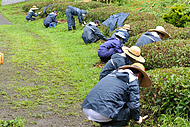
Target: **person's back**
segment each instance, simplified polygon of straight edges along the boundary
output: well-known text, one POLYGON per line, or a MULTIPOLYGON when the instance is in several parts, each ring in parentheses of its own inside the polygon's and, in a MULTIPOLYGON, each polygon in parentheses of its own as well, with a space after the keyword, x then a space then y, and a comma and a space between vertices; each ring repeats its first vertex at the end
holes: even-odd
POLYGON ((82 37, 85 43, 91 43, 96 41, 96 36, 94 32, 97 31, 98 28, 96 26, 94 22, 91 22, 87 24, 84 29, 82 35, 82 37))
POLYGON ((99 20, 94 20, 94 22, 91 22, 86 25, 83 31, 82 36, 83 41, 87 44, 88 43, 92 43, 97 41, 101 39, 107 41, 107 38, 99 31, 98 27, 100 24, 99 20))
POLYGON ((157 26, 156 29, 149 29, 147 33, 146 31, 137 41, 135 45, 136 46, 141 46, 151 43, 162 41, 163 38, 167 38, 171 37, 169 35, 162 26, 157 26))
POLYGON ((68 6, 68 9, 71 14, 77 16, 78 14, 81 10, 78 8, 72 6, 68 6))
POLYGON ((123 43, 117 38, 109 38, 107 41, 100 45, 98 51, 98 55, 100 58, 102 62, 106 62, 111 59, 111 56, 116 53, 122 53, 121 44, 123 43))
POLYGON ((105 65, 102 69, 100 73, 99 80, 99 81, 107 75, 114 71, 115 70, 116 70, 120 67, 126 65, 130 65, 131 63, 129 56, 128 56, 124 53, 115 53, 117 54, 113 54, 111 57, 111 58, 105 65))
POLYGON ((37 17, 41 12, 39 12, 36 14, 35 12, 38 8, 35 6, 33 6, 29 11, 26 17, 27 22, 28 21, 32 21, 36 19, 31 16, 37 17))
POLYGON ((55 21, 56 15, 55 16, 54 12, 50 13, 46 18, 45 17, 44 24, 49 24, 54 21, 55 21))
POLYGON ((135 63, 132 65, 128 65, 120 67, 119 69, 115 71, 108 75, 97 83, 94 87, 88 94, 84 100, 82 104, 82 108, 85 115, 88 119, 96 122, 100 123, 101 126, 107 125, 117 127, 126 126, 131 118, 132 118, 135 122, 140 124, 144 118, 140 116, 140 112, 139 109, 140 103, 139 86, 144 87, 150 87, 152 83, 149 77, 145 71, 145 69, 143 65, 139 63, 135 63))
POLYGON ((135 45, 136 46, 141 46, 151 43, 162 41, 162 39, 158 36, 153 36, 155 35, 150 32, 147 32, 143 34, 137 41, 135 45))

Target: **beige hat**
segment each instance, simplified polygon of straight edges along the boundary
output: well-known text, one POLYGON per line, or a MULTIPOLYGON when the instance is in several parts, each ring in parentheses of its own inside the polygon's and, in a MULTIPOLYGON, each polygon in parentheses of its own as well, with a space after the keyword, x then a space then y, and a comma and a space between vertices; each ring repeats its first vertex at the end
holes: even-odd
POLYGON ((142 63, 146 62, 145 61, 145 59, 141 56, 140 52, 141 54, 141 49, 137 46, 132 46, 129 48, 125 46, 123 46, 122 49, 124 53, 125 53, 134 59, 142 63))
POLYGON ((159 32, 163 34, 164 34, 164 38, 169 38, 171 36, 165 31, 164 27, 160 26, 157 26, 156 29, 150 29, 147 31, 152 32, 154 31, 159 32))
POLYGON ((145 71, 145 67, 140 63, 135 63, 131 65, 126 65, 119 68, 120 69, 128 69, 133 68, 138 70, 142 73, 144 77, 142 78, 142 82, 140 84, 141 87, 150 87, 152 83, 148 75, 145 71))
POLYGON ((130 25, 129 24, 125 24, 122 28, 130 31, 131 29, 130 30, 130 25))
POLYGON ((38 8, 34 5, 31 9, 32 10, 36 10, 40 8, 38 8))

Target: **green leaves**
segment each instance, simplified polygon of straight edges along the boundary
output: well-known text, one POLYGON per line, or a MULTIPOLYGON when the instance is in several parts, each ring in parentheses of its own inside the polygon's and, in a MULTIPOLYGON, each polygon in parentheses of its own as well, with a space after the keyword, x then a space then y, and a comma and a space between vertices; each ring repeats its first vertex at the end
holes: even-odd
POLYGON ((173 8, 172 6, 171 9, 169 13, 170 14, 166 14, 166 12, 163 16, 163 19, 167 22, 174 25, 175 26, 180 27, 184 27, 187 22, 190 22, 190 9, 188 8, 187 7, 185 4, 181 4, 180 6, 180 4, 176 4, 173 8))

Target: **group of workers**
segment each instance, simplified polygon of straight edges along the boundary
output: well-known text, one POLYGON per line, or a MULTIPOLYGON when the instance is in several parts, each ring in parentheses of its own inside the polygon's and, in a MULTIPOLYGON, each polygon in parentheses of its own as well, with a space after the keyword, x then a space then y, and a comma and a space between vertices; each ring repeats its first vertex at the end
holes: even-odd
MULTIPOLYGON (((82 104, 82 109, 85 115, 89 120, 94 121, 100 124, 100 127, 109 127, 107 126, 116 127, 127 126, 129 121, 132 119, 139 124, 147 117, 141 117, 139 109, 140 103, 139 87, 150 87, 152 83, 148 75, 145 71, 143 64, 145 60, 141 55, 141 51, 140 46, 160 41, 164 38, 169 38, 169 35, 162 26, 157 26, 156 29, 151 29, 144 33, 137 41, 135 45, 130 47, 126 47, 125 44, 129 38, 129 31, 131 31, 130 25, 126 24, 122 27, 117 29, 113 35, 108 39, 99 31, 98 26, 102 26, 99 20, 95 20, 86 24, 83 17, 87 14, 87 11, 75 7, 69 6, 66 10, 66 14, 68 26, 68 30, 71 31, 76 29, 75 20, 73 16, 78 16, 79 22, 82 26, 85 26, 83 31, 82 36, 83 41, 87 44, 96 42, 101 39, 105 42, 99 46, 98 55, 103 63, 106 63, 102 69, 99 76, 99 81, 94 87, 88 94, 84 100, 82 104)), ((55 27, 58 22, 60 22, 55 19, 58 12, 54 11, 47 16, 44 21, 44 27, 55 27)), ((39 13, 35 14, 36 6, 33 6, 26 17, 26 19, 31 21, 35 20, 32 16, 38 17, 39 13)))

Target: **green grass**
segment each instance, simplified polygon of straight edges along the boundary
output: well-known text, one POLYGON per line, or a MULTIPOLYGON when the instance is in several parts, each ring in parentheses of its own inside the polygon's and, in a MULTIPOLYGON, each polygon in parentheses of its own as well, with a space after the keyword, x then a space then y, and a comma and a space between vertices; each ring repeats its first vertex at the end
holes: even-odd
MULTIPOLYGON (((0 12, 13 24, 0 26, 0 51, 5 53, 5 63, 0 67, 2 68, 8 64, 13 65, 11 69, 13 72, 11 76, 11 82, 7 84, 0 82, 0 94, 6 103, 1 104, 1 106, 10 107, 13 109, 25 109, 29 110, 29 116, 32 116, 36 118, 42 118, 47 117, 47 114, 43 114, 43 112, 31 112, 39 110, 41 106, 45 105, 44 109, 48 111, 52 111, 62 116, 72 115, 79 117, 77 112, 74 111, 79 108, 83 100, 87 94, 94 86, 98 81, 99 74, 101 70, 101 67, 94 67, 99 61, 97 53, 100 43, 100 42, 87 45, 86 46, 81 37, 83 28, 79 25, 77 20, 77 30, 72 32, 67 32, 67 23, 58 24, 55 28, 50 28, 46 29, 43 25, 43 20, 38 17, 36 21, 32 22, 27 22, 25 19, 26 13, 22 10, 22 6, 26 3, 19 3, 19 4, 4 6, 0 6, 0 12)), ((163 124, 167 125, 171 122, 165 120, 163 124)), ((36 124, 36 121, 31 121, 30 124, 36 124)), ((189 121, 185 119, 187 125, 189 125, 189 121)), ((70 126, 74 126, 71 120, 70 126)), ((135 7, 131 7, 132 10, 135 10, 135 7)), ((22 119, 26 119, 24 115, 22 119)))

